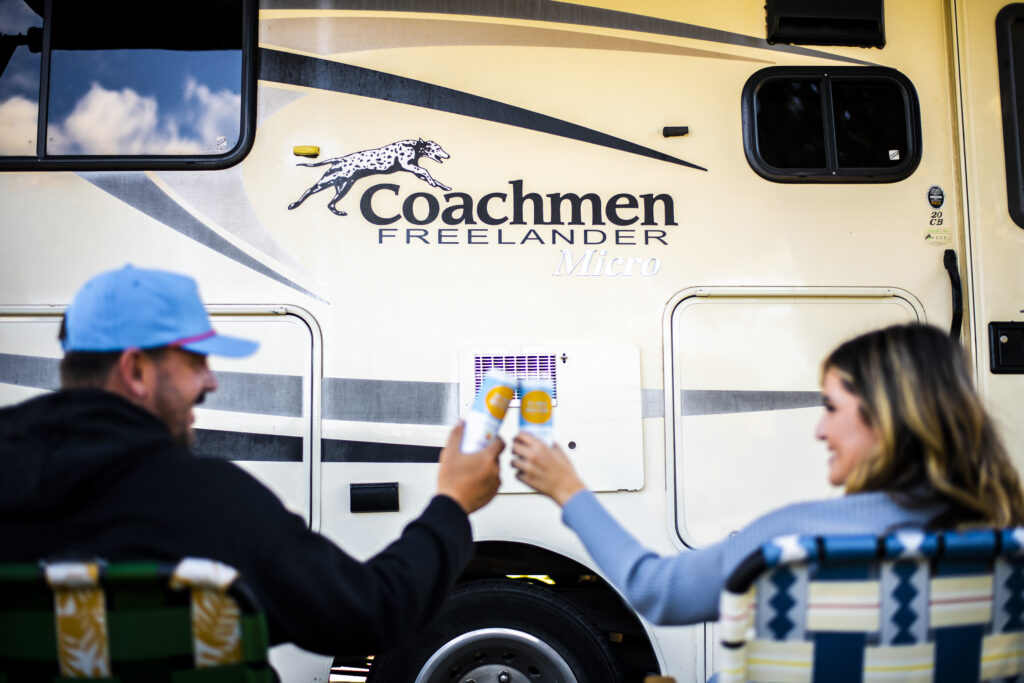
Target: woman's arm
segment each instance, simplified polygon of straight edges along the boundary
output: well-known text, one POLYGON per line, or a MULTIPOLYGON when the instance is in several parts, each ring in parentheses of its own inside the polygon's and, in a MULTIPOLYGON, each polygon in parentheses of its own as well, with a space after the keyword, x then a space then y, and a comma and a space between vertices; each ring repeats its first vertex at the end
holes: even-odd
POLYGON ((634 608, 651 621, 661 624, 691 623, 716 618, 718 595, 724 582, 721 555, 717 546, 700 551, 692 551, 669 557, 661 557, 645 548, 607 513, 590 490, 586 489, 565 454, 557 445, 550 447, 528 434, 519 434, 513 442, 513 465, 520 480, 551 498, 563 508, 562 521, 577 533, 599 568, 634 608))

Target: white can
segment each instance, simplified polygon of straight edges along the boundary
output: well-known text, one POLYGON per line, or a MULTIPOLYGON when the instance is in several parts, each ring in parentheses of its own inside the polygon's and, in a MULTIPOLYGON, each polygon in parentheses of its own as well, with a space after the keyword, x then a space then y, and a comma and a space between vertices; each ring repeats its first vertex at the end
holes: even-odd
POLYGON ((553 429, 553 402, 554 386, 552 381, 548 379, 523 379, 520 384, 521 397, 520 414, 520 430, 530 434, 542 441, 549 446, 553 445, 554 440, 553 429))
POLYGON ((465 424, 460 450, 464 453, 471 453, 481 450, 495 438, 510 403, 514 397, 517 381, 514 376, 497 369, 490 369, 484 375, 480 389, 464 419, 465 424))

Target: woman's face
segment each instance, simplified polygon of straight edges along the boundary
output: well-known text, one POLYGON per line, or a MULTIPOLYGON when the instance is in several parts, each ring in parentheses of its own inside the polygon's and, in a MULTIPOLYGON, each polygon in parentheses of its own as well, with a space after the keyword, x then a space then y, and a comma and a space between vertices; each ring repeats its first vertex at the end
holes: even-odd
POLYGON ((825 372, 822 389, 824 413, 817 426, 815 436, 825 442, 831 454, 829 461, 829 480, 832 485, 837 486, 843 485, 852 471, 859 462, 874 453, 880 441, 880 435, 862 419, 860 405, 856 396, 845 388, 837 372, 833 369, 829 369, 825 372))

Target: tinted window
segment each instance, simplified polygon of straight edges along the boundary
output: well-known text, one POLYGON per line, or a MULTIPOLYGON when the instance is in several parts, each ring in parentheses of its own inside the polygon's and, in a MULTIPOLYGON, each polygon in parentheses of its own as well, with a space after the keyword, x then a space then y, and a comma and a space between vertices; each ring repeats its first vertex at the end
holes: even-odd
POLYGON ((842 168, 889 168, 897 166, 904 160, 908 151, 908 129, 906 121, 906 108, 903 93, 895 83, 882 81, 878 82, 846 81, 833 79, 831 86, 838 166, 842 168))
POLYGON ((916 93, 907 79, 894 70, 874 67, 844 67, 825 70, 816 68, 771 67, 758 72, 748 80, 743 95, 745 150, 751 166, 763 177, 780 182, 887 182, 902 179, 912 173, 920 158, 920 125, 916 93))
POLYGON ((758 150, 762 158, 770 165, 781 168, 822 168, 826 163, 821 108, 821 87, 818 81, 779 80, 768 82, 759 89, 755 100, 758 150))
POLYGON ((1008 210, 1015 223, 1024 228, 1024 128, 1024 4, 1007 5, 999 14, 996 21, 998 57, 1007 186, 1008 210))
POLYGON ((0 77, 0 156, 29 162, 72 161, 67 157, 144 158, 167 161, 225 158, 240 149, 246 125, 248 90, 243 47, 246 31, 245 0, 180 0, 176 3, 152 5, 124 0, 53 0, 51 14, 44 18, 43 0, 0 0, 0 29, 4 41, 14 45, 13 56, 0 77), (41 144, 35 131, 46 130, 41 144), (32 26, 38 27, 34 35, 25 31, 32 26), (40 91, 40 82, 50 86, 40 91))

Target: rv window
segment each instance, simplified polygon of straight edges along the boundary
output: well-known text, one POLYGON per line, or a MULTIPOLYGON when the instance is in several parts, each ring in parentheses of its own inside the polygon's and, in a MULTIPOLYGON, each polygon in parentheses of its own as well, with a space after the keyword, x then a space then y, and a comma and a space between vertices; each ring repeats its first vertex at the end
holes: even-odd
POLYGON ((1009 213, 1016 224, 1024 229, 1024 74, 1024 4, 1013 4, 1002 9, 996 19, 999 73, 1009 213))
POLYGON ((771 67, 758 72, 747 81, 742 98, 746 156, 753 169, 767 179, 779 182, 891 182, 910 176, 920 158, 919 110, 915 91, 907 78, 889 68, 847 67, 830 69, 771 67))
POLYGON ((128 0, 0 0, 0 168, 50 167, 65 168, 195 168, 197 164, 221 167, 238 160, 250 143, 253 85, 248 52, 253 49, 251 0, 185 0, 153 6, 128 0))

